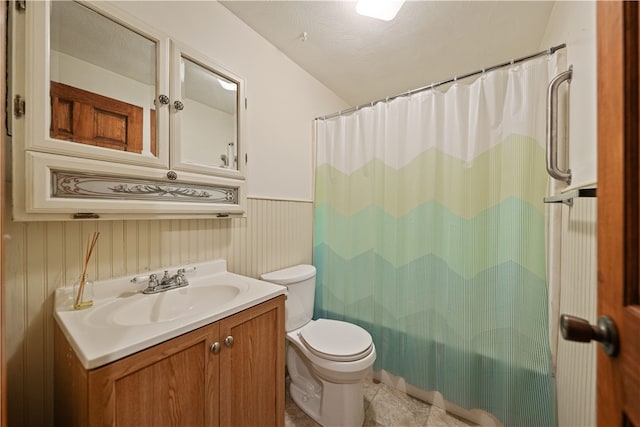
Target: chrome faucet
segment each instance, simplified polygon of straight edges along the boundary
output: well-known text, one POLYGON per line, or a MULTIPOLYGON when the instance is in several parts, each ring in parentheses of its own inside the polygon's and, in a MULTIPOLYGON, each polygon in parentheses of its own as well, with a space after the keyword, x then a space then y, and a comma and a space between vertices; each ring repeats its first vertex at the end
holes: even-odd
POLYGON ((196 270, 195 265, 190 267, 184 267, 177 270, 176 274, 170 276, 168 270, 164 270, 164 275, 159 280, 157 274, 153 274, 141 276, 137 276, 131 279, 131 283, 137 283, 143 281, 148 280, 147 287, 142 292, 145 294, 153 294, 189 285, 189 283, 184 273, 192 272, 196 270))

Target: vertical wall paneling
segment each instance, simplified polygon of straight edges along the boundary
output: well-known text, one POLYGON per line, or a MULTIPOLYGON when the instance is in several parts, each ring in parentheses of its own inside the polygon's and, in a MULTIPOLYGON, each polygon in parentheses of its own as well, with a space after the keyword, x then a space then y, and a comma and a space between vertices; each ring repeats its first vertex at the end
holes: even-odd
POLYGON ((206 220, 203 226, 205 230, 204 236, 204 240, 206 255, 208 259, 216 259, 222 257, 222 250, 216 250, 217 246, 211 245, 205 243, 210 240, 223 241, 221 230, 221 221, 206 220))
MULTIPOLYGON (((596 323, 597 317, 596 305, 597 287, 597 236, 596 199, 574 199, 573 207, 562 206, 562 246, 560 304, 560 313, 573 315, 587 319, 592 323, 596 323)), ((594 342, 586 344, 566 341, 560 338, 558 342, 557 369, 556 377, 558 406, 558 426, 596 426, 595 396, 596 388, 596 354, 597 346, 594 342)))
MULTIPOLYGON (((26 294, 26 306, 29 325, 26 332, 25 359, 25 370, 28 374, 25 378, 25 390, 29 390, 29 397, 33 402, 36 408, 45 408, 44 393, 39 392, 32 395, 30 391, 44 388, 39 378, 44 377, 45 364, 41 355, 45 353, 46 337, 45 325, 49 322, 45 318, 46 304, 42 304, 46 299, 46 285, 44 268, 46 259, 45 246, 41 240, 45 233, 45 225, 40 223, 27 224, 27 256, 25 260, 26 268, 25 275, 27 284, 33 283, 34 287, 27 285, 26 294)), ((42 417, 44 411, 29 411, 28 425, 44 425, 42 417)))
POLYGON ((125 221, 113 221, 112 226, 111 243, 112 257, 109 261, 112 267, 112 277, 116 277, 126 275, 126 259, 127 255, 126 246, 124 239, 124 235, 125 221))
POLYGON ((51 425, 53 421, 53 316, 53 295, 56 287, 71 286, 81 273, 88 236, 98 230, 101 234, 89 267, 91 277, 98 280, 121 276, 130 276, 148 271, 161 271, 163 267, 183 265, 219 258, 227 259, 229 271, 253 277, 263 273, 295 264, 312 262, 312 203, 281 200, 253 199, 249 198, 247 218, 175 220, 17 223, 7 219, 5 229, 7 234, 5 259, 6 283, 5 306, 7 323, 6 346, 8 369, 8 425, 38 426, 51 425))
POLYGON ((137 232, 137 226, 136 221, 124 221, 123 226, 122 247, 124 258, 123 262, 124 264, 124 274, 129 275, 133 275, 138 272, 137 268, 139 259, 139 251, 138 244, 139 242, 137 232))
POLYGON ((95 272, 93 272, 93 277, 97 280, 101 280, 110 277, 114 277, 114 267, 111 261, 116 250, 113 246, 113 222, 101 222, 97 224, 97 229, 100 233, 99 241, 95 250, 95 254, 97 265, 95 272))
MULTIPOLYGON (((52 298, 53 293, 56 288, 68 282, 65 276, 64 261, 63 251, 60 250, 60 243, 64 238, 64 228, 62 223, 51 223, 46 227, 45 242, 46 265, 44 265, 44 271, 46 275, 44 285, 44 292, 45 302, 42 306, 44 314, 43 322, 44 336, 44 354, 53 354, 53 337, 45 331, 52 330, 54 320, 52 316, 53 309, 52 298)), ((53 360, 50 358, 44 358, 44 373, 53 371, 53 360)), ((50 396, 53 392, 53 384, 51 382, 43 384, 43 389, 44 396, 50 396)), ((53 402, 50 400, 44 400, 44 414, 48 414, 53 412, 53 402)))
POLYGON ((161 221, 157 220, 148 221, 148 228, 147 230, 148 234, 146 237, 149 243, 149 261, 147 265, 140 267, 143 267, 140 272, 145 272, 150 270, 152 265, 160 265, 162 264, 160 260, 161 258, 162 248, 160 236, 161 236, 161 221))
MULTIPOLYGON (((7 325, 5 341, 5 347, 7 362, 7 406, 9 418, 8 425, 12 425, 10 413, 25 413, 25 384, 25 361, 26 333, 29 323, 26 304, 27 298, 27 289, 24 274, 25 267, 26 229, 26 224, 18 224, 7 221, 5 232, 8 237, 6 241, 5 266, 5 297, 3 301, 7 325)), ((5 218, 11 218, 11 212, 6 212, 5 218)))

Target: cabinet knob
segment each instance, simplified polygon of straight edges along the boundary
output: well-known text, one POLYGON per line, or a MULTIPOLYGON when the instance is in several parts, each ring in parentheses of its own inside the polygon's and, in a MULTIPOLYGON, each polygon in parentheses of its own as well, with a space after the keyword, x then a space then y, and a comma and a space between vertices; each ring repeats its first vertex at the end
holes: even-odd
POLYGON ((234 340, 233 336, 229 336, 225 338, 224 342, 227 347, 231 347, 233 344, 234 340))
POLYGON ((170 100, 168 96, 164 95, 160 95, 158 99, 159 99, 160 104, 165 105, 169 104, 170 100))
POLYGON ((168 171, 167 174, 167 178, 170 180, 176 180, 177 178, 177 173, 174 171, 168 171))
POLYGON ((210 350, 212 353, 216 354, 220 351, 221 347, 221 345, 220 343, 216 341, 211 345, 210 350))
POLYGON ((175 110, 180 111, 184 109, 184 104, 180 101, 174 101, 174 106, 175 110))

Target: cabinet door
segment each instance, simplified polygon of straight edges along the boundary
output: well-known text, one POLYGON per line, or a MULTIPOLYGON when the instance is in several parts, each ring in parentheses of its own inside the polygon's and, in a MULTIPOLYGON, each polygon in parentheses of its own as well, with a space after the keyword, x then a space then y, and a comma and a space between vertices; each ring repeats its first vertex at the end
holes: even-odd
POLYGON ((256 307, 240 313, 220 322, 220 339, 224 342, 220 357, 220 426, 284 426, 284 298, 280 296, 256 307))
POLYGON ((245 80, 227 70, 202 54, 172 40, 171 45, 172 78, 171 83, 171 99, 173 103, 170 109, 171 168, 177 170, 238 179, 244 179, 245 151, 244 130, 245 114, 245 80))
POLYGON ((218 324, 212 324, 101 368, 91 371, 89 378, 89 416, 91 425, 144 426, 217 426, 219 413, 218 362, 219 354, 211 353, 210 348, 218 334, 218 324))
POLYGON ((25 74, 25 79, 16 78, 14 92, 27 98, 29 107, 23 119, 15 121, 18 140, 26 149, 77 157, 167 169, 169 164, 168 130, 169 106, 161 101, 161 95, 167 95, 169 87, 168 36, 106 4, 99 5, 66 1, 36 2, 15 20, 20 28, 25 27, 24 48, 27 53, 25 62, 15 61, 13 75, 25 74))

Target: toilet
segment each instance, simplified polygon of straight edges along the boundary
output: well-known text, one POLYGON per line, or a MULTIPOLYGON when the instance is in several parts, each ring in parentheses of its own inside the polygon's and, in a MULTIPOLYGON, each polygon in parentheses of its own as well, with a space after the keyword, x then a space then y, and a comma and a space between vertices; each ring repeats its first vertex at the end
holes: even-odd
POLYGON ((289 389, 292 399, 304 412, 324 427, 333 426, 363 426, 364 416, 363 381, 371 370, 376 357, 375 347, 370 334, 364 329, 354 324, 342 321, 323 319, 312 320, 315 291, 316 268, 311 265, 298 265, 293 267, 264 274, 260 276, 262 280, 285 286, 288 288, 285 323, 287 342, 286 359, 287 367, 291 380, 289 389))

